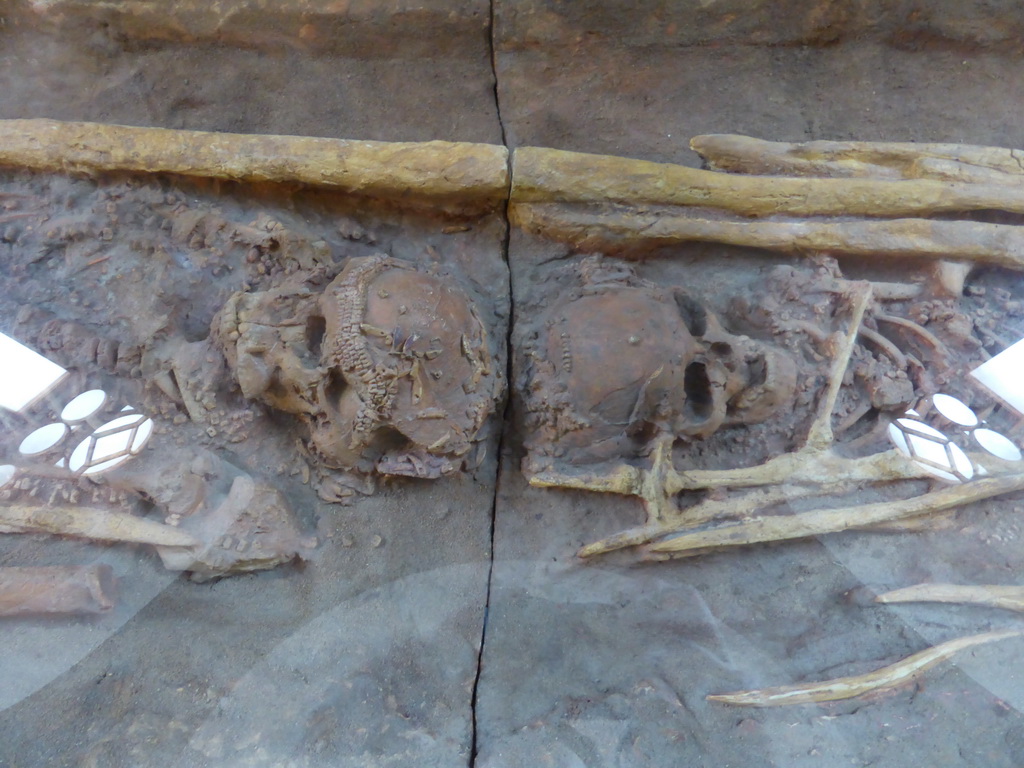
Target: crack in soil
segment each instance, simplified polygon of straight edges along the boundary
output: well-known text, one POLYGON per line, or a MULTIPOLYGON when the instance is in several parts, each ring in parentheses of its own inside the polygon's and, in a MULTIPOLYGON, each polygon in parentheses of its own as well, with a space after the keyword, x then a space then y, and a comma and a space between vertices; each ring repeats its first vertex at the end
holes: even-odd
MULTIPOLYGON (((469 767, 474 768, 479 750, 477 712, 478 698, 487 633, 494 565, 495 527, 499 490, 504 469, 503 454, 506 434, 509 428, 512 404, 511 394, 507 389, 501 429, 497 441, 494 489, 490 513, 489 554, 485 600, 475 675, 471 696, 471 737, 469 767)), ((494 85, 493 94, 495 109, 500 131, 501 142, 508 150, 508 142, 501 113, 496 52, 495 0, 490 0, 489 6, 488 35, 491 68, 494 85)), ((515 304, 510 283, 509 290, 509 312, 507 322, 505 346, 506 356, 506 384, 510 389, 512 380, 511 338, 515 304)), ((502 249, 502 256, 507 266, 509 257, 510 227, 508 211, 512 182, 512 165, 510 154, 508 160, 508 186, 505 197, 503 214, 505 227, 502 249)), ((507 277, 511 281, 510 270, 507 277)))

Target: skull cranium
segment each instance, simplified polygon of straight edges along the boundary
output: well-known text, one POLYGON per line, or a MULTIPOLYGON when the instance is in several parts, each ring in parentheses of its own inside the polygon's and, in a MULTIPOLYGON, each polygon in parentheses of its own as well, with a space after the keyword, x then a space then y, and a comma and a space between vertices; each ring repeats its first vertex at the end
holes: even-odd
POLYGON ((350 259, 341 273, 316 297, 307 286, 285 286, 275 291, 236 295, 221 317, 217 332, 245 396, 305 417, 310 426, 310 445, 328 466, 365 472, 433 478, 459 468, 502 393, 501 371, 493 365, 487 332, 471 300, 452 278, 420 269, 410 263, 379 254, 350 259))
POLYGON ((579 464, 642 453, 655 435, 666 434, 689 439, 706 438, 723 426, 762 422, 793 397, 796 366, 786 354, 762 342, 728 332, 712 313, 686 294, 642 280, 628 267, 590 256, 577 266, 580 287, 542 316, 536 339, 527 351, 530 358, 526 398, 530 431, 526 444, 534 460, 544 454, 579 464))

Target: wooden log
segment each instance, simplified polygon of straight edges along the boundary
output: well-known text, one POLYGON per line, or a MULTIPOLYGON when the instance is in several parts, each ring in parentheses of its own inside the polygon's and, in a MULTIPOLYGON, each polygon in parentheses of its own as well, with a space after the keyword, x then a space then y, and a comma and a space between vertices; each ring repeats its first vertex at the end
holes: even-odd
POLYGON ((711 207, 744 216, 860 216, 890 218, 993 209, 1024 214, 1024 186, 946 182, 929 179, 883 180, 868 178, 769 178, 725 173, 639 160, 524 146, 514 151, 511 202, 600 202, 711 207))
POLYGON ((661 213, 648 213, 617 207, 605 211, 554 204, 516 204, 510 207, 511 222, 522 229, 584 249, 614 250, 639 246, 651 247, 685 242, 702 241, 757 248, 796 254, 827 252, 831 254, 895 259, 910 257, 945 261, 954 259, 1018 269, 1024 269, 1024 227, 971 221, 954 221, 906 218, 882 220, 843 220, 825 219, 762 221, 694 217, 661 213))
POLYGON ((714 134, 693 137, 689 146, 703 158, 709 169, 737 173, 771 175, 845 178, 929 179, 987 184, 1020 185, 1024 179, 1024 151, 1003 148, 952 144, 816 141, 796 143, 767 141, 740 135, 714 134))
POLYGON ((218 133, 36 119, 0 121, 0 165, 42 171, 92 174, 113 171, 156 173, 160 172, 245 182, 288 182, 398 200, 448 200, 498 204, 508 196, 508 150, 501 145, 443 142, 400 143, 289 136, 218 133))
POLYGON ((81 615, 100 614, 110 611, 115 603, 113 592, 115 584, 112 569, 107 564, 84 566, 0 567, 0 616, 47 615, 81 615))

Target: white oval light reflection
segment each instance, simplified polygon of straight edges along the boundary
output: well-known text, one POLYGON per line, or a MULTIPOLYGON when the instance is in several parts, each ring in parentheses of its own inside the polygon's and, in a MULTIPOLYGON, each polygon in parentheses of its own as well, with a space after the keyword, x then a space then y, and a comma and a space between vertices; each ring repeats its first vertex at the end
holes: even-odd
POLYGON ((976 426, 980 421, 971 408, 955 397, 944 394, 937 394, 932 397, 932 402, 938 412, 947 419, 962 426, 969 427, 976 426))
POLYGON ((1024 456, 1018 446, 1005 436, 993 430, 985 428, 980 428, 973 431, 974 437, 984 450, 997 457, 1009 461, 1020 461, 1024 456))
POLYGON ((105 406, 108 398, 106 392, 101 389, 94 389, 82 393, 71 400, 64 408, 61 413, 61 419, 70 424, 76 424, 86 420, 105 406))
POLYGON ((56 422, 44 426, 37 429, 24 438, 19 447, 19 452, 26 456, 35 456, 41 454, 60 443, 68 432, 68 428, 65 424, 56 422))
POLYGON ((901 418, 896 420, 896 423, 908 430, 910 430, 921 433, 944 443, 949 442, 949 438, 938 430, 922 422, 913 419, 901 418))
POLYGON ((917 463, 923 470, 939 478, 952 482, 961 482, 974 476, 974 468, 966 454, 939 431, 921 422, 903 418, 888 426, 889 437, 899 450, 917 463))
POLYGON ((74 449, 69 461, 69 468, 73 471, 88 475, 101 473, 122 464, 142 449, 153 432, 153 422, 142 414, 134 413, 113 420, 101 426, 95 433, 84 440, 74 449), (92 453, 91 459, 89 455, 90 449, 92 453))
POLYGON ((138 454, 144 447, 152 434, 155 425, 151 419, 146 419, 138 428, 135 433, 135 437, 130 447, 130 452, 134 455, 138 454))
POLYGON ((4 465, 0 465, 0 488, 2 488, 11 482, 16 473, 16 467, 12 465, 6 464, 4 465))

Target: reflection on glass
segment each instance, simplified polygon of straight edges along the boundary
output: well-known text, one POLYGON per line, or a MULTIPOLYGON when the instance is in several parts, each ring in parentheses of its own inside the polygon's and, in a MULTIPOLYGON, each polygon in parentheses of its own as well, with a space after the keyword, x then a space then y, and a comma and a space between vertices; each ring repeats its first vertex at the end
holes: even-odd
POLYGON ((94 389, 82 393, 70 401, 62 410, 60 418, 68 424, 76 424, 82 422, 102 409, 107 403, 108 399, 106 393, 100 389, 94 389))
POLYGON ((26 456, 35 456, 43 453, 59 444, 67 434, 68 428, 63 423, 52 423, 36 429, 24 438, 19 447, 19 452, 26 456))
POLYGON ((67 373, 62 367, 54 363, 6 335, 0 332, 0 360, 6 373, 0 380, 0 407, 15 411, 21 411, 29 406, 58 383, 67 373))
POLYGON ((1015 409, 1019 413, 1024 414, 1024 388, 1021 384, 1024 373, 1024 338, 972 371, 970 375, 993 393, 1015 409))

